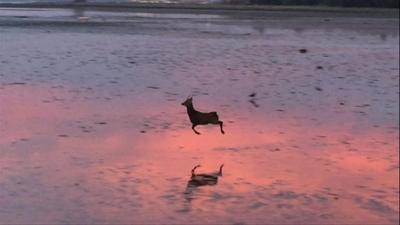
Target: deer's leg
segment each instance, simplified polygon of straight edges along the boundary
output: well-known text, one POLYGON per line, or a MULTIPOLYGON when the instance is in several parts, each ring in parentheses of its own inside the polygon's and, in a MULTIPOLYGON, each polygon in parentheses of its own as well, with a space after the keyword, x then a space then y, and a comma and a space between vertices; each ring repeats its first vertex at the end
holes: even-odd
POLYGON ((220 129, 222 134, 226 134, 225 133, 223 129, 223 122, 222 121, 218 121, 219 125, 220 125, 220 129))
POLYGON ((192 129, 197 135, 201 135, 200 134, 199 132, 195 130, 195 126, 198 126, 194 124, 192 125, 192 129))

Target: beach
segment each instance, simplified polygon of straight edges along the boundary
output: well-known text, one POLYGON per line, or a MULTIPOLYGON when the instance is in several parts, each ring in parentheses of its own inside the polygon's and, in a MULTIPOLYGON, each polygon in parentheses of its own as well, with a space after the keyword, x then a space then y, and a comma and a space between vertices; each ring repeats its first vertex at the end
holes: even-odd
POLYGON ((0 10, 0 224, 264 224, 399 224, 399 200, 399 30, 398 10, 368 11, 308 10, 209 9, 185 8, 126 8, 89 5, 85 7, 53 6, 28 7, 4 7, 0 10), (220 133, 218 126, 211 125, 195 127, 202 135, 194 134, 185 107, 180 104, 191 94, 196 110, 204 112, 216 111, 224 124, 225 135, 220 133), (200 163, 199 172, 216 170, 224 163, 224 171, 217 184, 195 187, 188 185, 193 167, 200 163))

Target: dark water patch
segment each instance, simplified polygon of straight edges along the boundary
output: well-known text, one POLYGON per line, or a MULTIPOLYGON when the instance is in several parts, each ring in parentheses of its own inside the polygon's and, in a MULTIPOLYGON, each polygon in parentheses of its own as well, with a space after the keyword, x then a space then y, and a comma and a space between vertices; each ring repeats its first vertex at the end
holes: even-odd
POLYGON ((279 148, 275 148, 273 149, 269 149, 270 152, 277 152, 282 150, 279 148))
POLYGON ((229 199, 234 198, 236 197, 231 194, 225 193, 221 193, 215 192, 210 195, 210 199, 212 202, 216 202, 229 199))
POLYGON ((272 197, 280 199, 285 199, 287 200, 296 199, 300 197, 300 195, 294 192, 290 191, 281 191, 276 194, 273 194, 272 197))
POLYGON ((186 208, 182 208, 175 210, 175 212, 180 213, 186 213, 184 214, 191 212, 191 208, 187 207, 186 208))
POLYGON ((88 126, 83 125, 79 126, 79 127, 81 131, 81 132, 88 133, 94 132, 95 130, 92 126, 86 125, 88 126))
POLYGON ((11 86, 16 85, 26 85, 26 83, 24 82, 13 82, 5 84, 11 86))
POLYGON ((360 105, 353 106, 356 107, 361 108, 368 107, 371 105, 369 104, 364 104, 360 105))
POLYGON ((245 225, 248 223, 242 222, 232 222, 232 225, 245 225))
POLYGON ((174 92, 164 92, 166 95, 171 96, 179 96, 179 94, 174 92))
POLYGON ((219 147, 212 149, 215 151, 224 151, 235 152, 239 152, 240 150, 239 148, 233 147, 219 147))
POLYGON ((315 90, 319 91, 323 91, 324 90, 320 87, 315 87, 314 86, 315 90))
MULTIPOLYGON (((359 110, 353 110, 355 111, 351 111, 353 112, 363 116, 366 116, 368 114, 366 112, 359 110)), ((393 114, 388 114, 391 115, 393 114)))
POLYGON ((157 86, 156 86, 147 86, 148 89, 155 89, 156 90, 161 88, 157 86))
POLYGON ((306 49, 300 49, 298 50, 300 53, 304 53, 303 54, 308 52, 308 50, 306 49))
POLYGON ((324 204, 329 202, 329 199, 324 195, 319 193, 315 193, 310 196, 317 202, 321 204, 324 204))
POLYGON ((360 198, 356 198, 355 201, 359 203, 361 208, 363 208, 374 212, 387 214, 391 214, 393 215, 397 214, 398 212, 396 213, 396 210, 387 205, 383 202, 382 201, 371 198, 367 199, 360 198))
POLYGON ((249 208, 252 209, 256 209, 261 208, 267 206, 268 206, 268 204, 261 202, 255 202, 257 203, 253 203, 252 206, 251 204, 249 208))
POLYGON ((295 207, 294 205, 286 203, 279 203, 275 206, 279 209, 291 209, 295 207))
POLYGON ((335 219, 333 218, 335 217, 334 214, 328 213, 322 213, 324 214, 320 214, 319 217, 325 220, 335 219))
POLYGON ((337 200, 339 200, 339 195, 335 193, 327 192, 326 194, 332 197, 332 199, 337 200))

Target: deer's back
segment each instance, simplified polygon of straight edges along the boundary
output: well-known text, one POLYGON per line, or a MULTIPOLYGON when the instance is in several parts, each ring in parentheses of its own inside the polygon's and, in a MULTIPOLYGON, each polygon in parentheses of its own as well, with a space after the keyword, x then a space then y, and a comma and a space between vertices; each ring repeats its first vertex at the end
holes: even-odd
POLYGON ((216 112, 210 112, 206 113, 195 111, 189 114, 190 119, 193 124, 207 124, 211 123, 215 124, 218 123, 218 116, 216 112))

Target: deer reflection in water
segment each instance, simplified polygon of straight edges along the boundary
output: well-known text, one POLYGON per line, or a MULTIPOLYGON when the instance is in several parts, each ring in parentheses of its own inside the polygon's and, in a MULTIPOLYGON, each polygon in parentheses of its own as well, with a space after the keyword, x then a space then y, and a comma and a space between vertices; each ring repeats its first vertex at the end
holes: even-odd
POLYGON ((185 192, 185 199, 189 201, 190 201, 195 197, 193 196, 198 188, 202 186, 212 186, 217 184, 218 182, 218 178, 223 175, 222 174, 222 170, 224 166, 224 164, 222 164, 219 169, 220 170, 215 172, 209 173, 204 173, 196 174, 195 171, 201 165, 196 165, 191 171, 191 177, 187 184, 187 186, 185 192))
POLYGON ((185 106, 186 106, 188 115, 192 124, 192 129, 195 133, 199 135, 200 134, 199 132, 195 130, 195 126, 199 125, 214 124, 219 124, 221 133, 223 134, 225 133, 223 129, 223 122, 219 120, 219 118, 217 114, 217 112, 207 112, 209 113, 200 112, 194 109, 193 102, 193 98, 189 97, 182 103, 181 104, 185 106))

